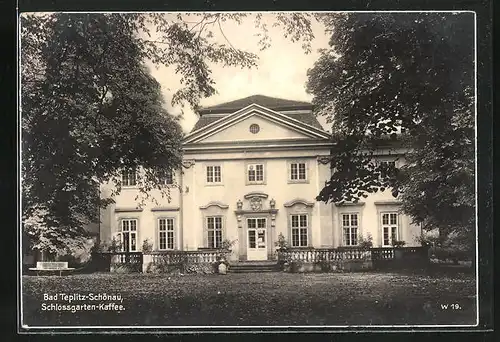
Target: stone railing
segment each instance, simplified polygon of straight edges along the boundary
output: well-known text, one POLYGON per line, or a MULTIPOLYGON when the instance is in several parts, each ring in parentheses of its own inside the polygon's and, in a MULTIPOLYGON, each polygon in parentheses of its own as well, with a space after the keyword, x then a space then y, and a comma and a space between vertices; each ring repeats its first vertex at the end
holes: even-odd
POLYGON ((199 250, 197 251, 158 251, 152 252, 148 254, 144 254, 145 262, 147 261, 156 264, 162 264, 173 265, 181 263, 195 264, 198 263, 213 263, 218 261, 219 251, 217 250, 199 250))
POLYGON ((202 249, 204 250, 190 251, 157 251, 146 254, 143 255, 144 261, 142 269, 142 272, 147 273, 168 273, 172 272, 191 273, 214 273, 221 254, 221 250, 209 249, 202 249))
POLYGON ((339 248, 290 248, 278 251, 278 261, 285 265, 294 265, 298 264, 307 269, 312 267, 306 265, 319 265, 324 268, 332 267, 338 269, 353 269, 361 265, 363 269, 378 268, 382 269, 394 267, 398 268, 403 267, 418 267, 425 266, 428 262, 427 247, 375 248, 365 249, 354 247, 341 247, 339 248))
POLYGON ((133 265, 138 264, 142 264, 142 252, 116 252, 114 253, 113 253, 111 261, 115 264, 129 264, 133 265))
POLYGON ((297 248, 290 248, 283 251, 278 251, 278 260, 283 261, 289 261, 316 262, 327 261, 350 260, 365 260, 371 258, 370 250, 353 248, 340 248, 336 249, 318 248, 305 249, 297 248))

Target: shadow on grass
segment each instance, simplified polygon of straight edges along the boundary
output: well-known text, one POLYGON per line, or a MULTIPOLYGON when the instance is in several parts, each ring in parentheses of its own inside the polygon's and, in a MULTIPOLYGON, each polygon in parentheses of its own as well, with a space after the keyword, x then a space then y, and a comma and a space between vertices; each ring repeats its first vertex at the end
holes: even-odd
MULTIPOLYGON (((427 270, 422 273, 404 271, 396 272, 292 274, 284 273, 205 275, 170 276, 166 275, 97 273, 90 275, 23 277, 23 294, 24 322, 32 326, 86 326, 135 326, 139 325, 180 326, 269 326, 324 325, 328 326, 365 325, 394 325, 475 324, 475 280, 473 275, 459 272, 452 276, 440 272, 427 270), (105 311, 101 310, 69 312, 62 310, 47 311, 42 308, 43 303, 70 304, 61 298, 51 301, 44 300, 44 295, 60 293, 86 295, 102 293, 122 295, 124 311, 105 311)), ((92 301, 88 300, 73 301, 71 304, 95 304, 108 303, 113 301, 92 301)))

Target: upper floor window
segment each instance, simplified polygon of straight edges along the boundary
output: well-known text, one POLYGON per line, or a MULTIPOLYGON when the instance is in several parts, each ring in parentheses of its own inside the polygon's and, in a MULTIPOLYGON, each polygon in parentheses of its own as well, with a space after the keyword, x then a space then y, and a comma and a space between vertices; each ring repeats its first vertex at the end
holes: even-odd
POLYGON ((170 250, 174 249, 174 218, 160 218, 158 220, 159 242, 159 250, 170 250))
POLYGON ((206 179, 207 183, 221 183, 222 179, 221 170, 221 166, 219 165, 208 165, 210 166, 206 166, 206 179))
POLYGON ((222 216, 211 216, 206 218, 207 241, 208 243, 207 248, 220 248, 222 244, 222 228, 223 230, 222 221, 222 216))
POLYGON ((162 184, 167 185, 172 185, 174 182, 174 174, 173 170, 169 169, 166 169, 161 176, 161 178, 162 184))
POLYGON ((137 251, 137 219, 123 219, 120 223, 120 230, 118 233, 121 247, 121 251, 126 252, 133 252, 137 251))
POLYGON ((342 220, 343 242, 344 246, 354 246, 358 244, 358 234, 359 222, 357 213, 353 213, 349 214, 342 214, 342 220))
POLYGON ((248 182, 254 183, 259 182, 264 182, 264 165, 262 164, 248 164, 247 167, 247 178, 248 182))
POLYGON ((122 186, 135 186, 136 184, 136 170, 131 169, 127 169, 122 171, 122 186))
POLYGON ((258 124, 251 124, 249 128, 250 132, 254 134, 257 134, 260 130, 260 128, 258 124))
POLYGON ((291 163, 290 164, 290 169, 289 180, 292 181, 306 181, 307 179, 307 166, 305 162, 293 162, 291 163))
POLYGON ((292 241, 291 245, 294 247, 304 247, 308 246, 308 216, 305 214, 298 215, 291 215, 291 231, 292 241))
POLYGON ((379 161, 380 165, 390 166, 392 167, 396 167, 396 162, 394 161, 380 161, 380 163, 379 161))
POLYGON ((393 242, 398 240, 398 215, 395 211, 391 213, 381 213, 382 219, 382 226, 383 242, 383 246, 392 246, 393 242))

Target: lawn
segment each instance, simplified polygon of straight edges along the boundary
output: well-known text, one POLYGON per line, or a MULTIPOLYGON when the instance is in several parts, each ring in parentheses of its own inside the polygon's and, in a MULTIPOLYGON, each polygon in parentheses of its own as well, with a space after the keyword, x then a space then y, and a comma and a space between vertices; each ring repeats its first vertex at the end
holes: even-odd
MULTIPOLYGON (((467 324, 475 324, 475 280, 472 274, 441 274, 429 275, 386 273, 346 273, 300 274, 278 273, 211 275, 189 275, 179 276, 136 274, 102 274, 60 276, 23 276, 24 323, 30 326, 112 325, 117 326, 149 325, 172 326, 247 326, 342 325, 467 324), (42 304, 52 303, 44 298, 44 294, 51 295, 60 293, 84 295, 103 293, 122 296, 121 311, 42 311, 42 304), (446 310, 440 305, 449 305, 446 310)), ((87 298, 70 304, 92 304, 109 303, 110 301, 91 301, 87 298)), ((68 304, 59 297, 54 303, 68 304)))

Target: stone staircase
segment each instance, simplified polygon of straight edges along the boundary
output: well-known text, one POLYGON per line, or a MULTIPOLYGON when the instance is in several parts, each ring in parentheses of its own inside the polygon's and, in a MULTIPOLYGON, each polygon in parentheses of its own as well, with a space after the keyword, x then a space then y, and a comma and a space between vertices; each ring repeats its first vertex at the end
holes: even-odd
POLYGON ((280 272, 281 270, 277 262, 278 261, 241 261, 235 262, 230 264, 228 271, 230 273, 251 273, 272 272, 280 272))

